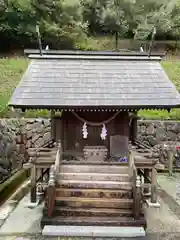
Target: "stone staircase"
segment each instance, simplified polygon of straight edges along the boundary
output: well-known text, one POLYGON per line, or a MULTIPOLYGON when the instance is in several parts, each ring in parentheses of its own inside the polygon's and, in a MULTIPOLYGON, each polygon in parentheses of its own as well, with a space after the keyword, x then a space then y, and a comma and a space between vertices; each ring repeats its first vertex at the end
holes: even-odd
POLYGON ((48 217, 48 209, 45 207, 43 211, 43 217, 41 221, 41 226, 43 227, 48 225, 59 226, 63 226, 67 225, 74 226, 111 226, 126 227, 124 226, 133 227, 146 227, 146 222, 142 213, 141 219, 135 220, 133 216, 133 207, 132 184, 131 184, 128 172, 128 166, 116 165, 104 165, 95 163, 95 165, 91 164, 77 164, 79 165, 71 164, 64 164, 60 166, 60 172, 57 176, 56 184, 55 207, 51 217, 48 217))

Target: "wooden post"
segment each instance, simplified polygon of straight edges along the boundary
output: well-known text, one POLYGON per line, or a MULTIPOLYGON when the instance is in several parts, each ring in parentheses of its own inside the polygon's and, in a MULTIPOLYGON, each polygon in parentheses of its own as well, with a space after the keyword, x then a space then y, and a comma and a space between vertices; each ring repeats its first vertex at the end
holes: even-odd
POLYGON ((62 159, 62 144, 60 140, 59 140, 58 144, 57 148, 58 146, 57 155, 56 153, 55 167, 55 171, 56 175, 59 173, 61 161, 62 159))
POLYGON ((55 135, 56 131, 56 129, 55 122, 56 124, 55 115, 55 110, 51 110, 51 139, 55 141, 56 139, 56 133, 55 135))
POLYGON ((131 140, 132 138, 132 143, 134 146, 135 142, 135 141, 137 137, 137 112, 135 112, 132 120, 132 135, 131 140))
POLYGON ((172 172, 173 164, 173 159, 174 155, 172 150, 170 150, 172 149, 168 150, 168 168, 169 176, 172 176, 173 170, 172 172))
POLYGON ((141 209, 141 183, 140 176, 137 176, 136 181, 136 187, 134 201, 134 216, 135 220, 136 220, 140 219, 141 209))
POLYGON ((41 180, 43 183, 44 170, 42 167, 41 172, 41 180))
POLYGON ((34 203, 36 202, 36 165, 35 167, 34 163, 31 169, 31 202, 34 203))
POLYGON ((46 205, 48 209, 48 217, 51 217, 54 210, 55 200, 56 193, 55 184, 55 180, 56 176, 55 171, 55 166, 53 166, 55 165, 51 166, 49 178, 48 187, 46 193, 46 205))
POLYGON ((129 149, 128 163, 128 169, 130 177, 131 179, 132 177, 132 169, 134 160, 133 155, 133 153, 131 149, 129 149))
POLYGON ((151 176, 151 202, 153 203, 157 203, 157 172, 155 166, 153 166, 151 176))
MULTIPOLYGON (((145 184, 150 182, 148 180, 149 174, 149 169, 144 169, 144 182, 145 184)), ((144 190, 144 194, 149 194, 150 193, 149 189, 150 190, 149 188, 145 188, 144 190)))

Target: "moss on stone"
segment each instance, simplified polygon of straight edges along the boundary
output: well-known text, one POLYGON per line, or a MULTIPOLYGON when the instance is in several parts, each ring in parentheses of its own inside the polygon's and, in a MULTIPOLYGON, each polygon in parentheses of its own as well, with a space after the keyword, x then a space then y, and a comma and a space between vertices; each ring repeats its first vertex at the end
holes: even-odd
POLYGON ((29 171, 22 169, 17 172, 6 181, 0 185, 0 203, 4 202, 7 198, 11 196, 23 182, 27 179, 29 175, 29 171))

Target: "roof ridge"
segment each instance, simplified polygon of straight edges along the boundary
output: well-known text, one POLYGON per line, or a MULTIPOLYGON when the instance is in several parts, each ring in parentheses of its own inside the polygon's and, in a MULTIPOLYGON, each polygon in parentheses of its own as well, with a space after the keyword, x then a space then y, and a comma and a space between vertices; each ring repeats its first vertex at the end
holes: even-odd
POLYGON ((132 61, 133 60, 150 61, 161 61, 161 57, 155 56, 149 56, 151 57, 145 56, 119 56, 121 55, 114 56, 110 56, 104 55, 106 56, 100 55, 97 56, 93 55, 47 55, 49 54, 43 55, 36 54, 32 54, 28 56, 30 57, 28 58, 33 59, 43 59, 56 60, 60 59, 73 60, 128 60, 132 61))
MULTIPOLYGON (((128 50, 110 51, 91 51, 73 50, 42 50, 42 53, 46 55, 77 55, 94 56, 148 56, 148 52, 132 51, 128 50)), ((37 49, 26 49, 25 48, 24 53, 28 55, 31 54, 38 54, 41 52, 37 49)), ((151 56, 156 56, 161 57, 165 56, 165 52, 157 53, 158 52, 153 52, 152 51, 151 56)))

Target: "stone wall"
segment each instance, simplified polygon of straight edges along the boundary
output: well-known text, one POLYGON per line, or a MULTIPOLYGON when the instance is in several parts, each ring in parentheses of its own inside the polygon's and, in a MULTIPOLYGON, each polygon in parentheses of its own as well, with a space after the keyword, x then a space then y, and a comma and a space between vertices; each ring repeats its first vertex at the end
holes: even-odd
POLYGON ((22 167, 23 163, 24 163, 28 160, 27 149, 31 147, 39 147, 41 146, 50 139, 50 120, 46 119, 1 119, 0 122, 0 182, 5 177, 9 175, 15 170, 22 167), (23 138, 23 134, 25 134, 25 139, 23 138))
POLYGON ((173 142, 177 144, 180 142, 180 122, 172 121, 157 121, 143 120, 139 120, 138 123, 138 135, 137 137, 140 142, 145 143, 145 144, 150 146, 153 147, 161 143, 173 142))
MULTIPOLYGON (((46 119, 1 119, 0 122, 0 180, 5 176, 9 175, 14 169, 21 168, 23 163, 27 161, 27 149, 31 147, 39 147, 41 146, 50 139, 50 120, 46 119), (25 142, 22 137, 23 132, 27 138, 25 142)), ((158 121, 138 120, 138 140, 143 143, 152 147, 156 147, 163 143, 172 142, 176 145, 180 145, 180 122, 170 121, 158 121)))
POLYGON ((50 124, 50 120, 46 119, 35 119, 37 120, 31 119, 24 119, 23 123, 22 124, 21 131, 22 131, 27 134, 27 139, 26 148, 36 147, 40 147, 41 146, 46 142, 50 140, 51 136, 50 132, 51 130, 50 124))

